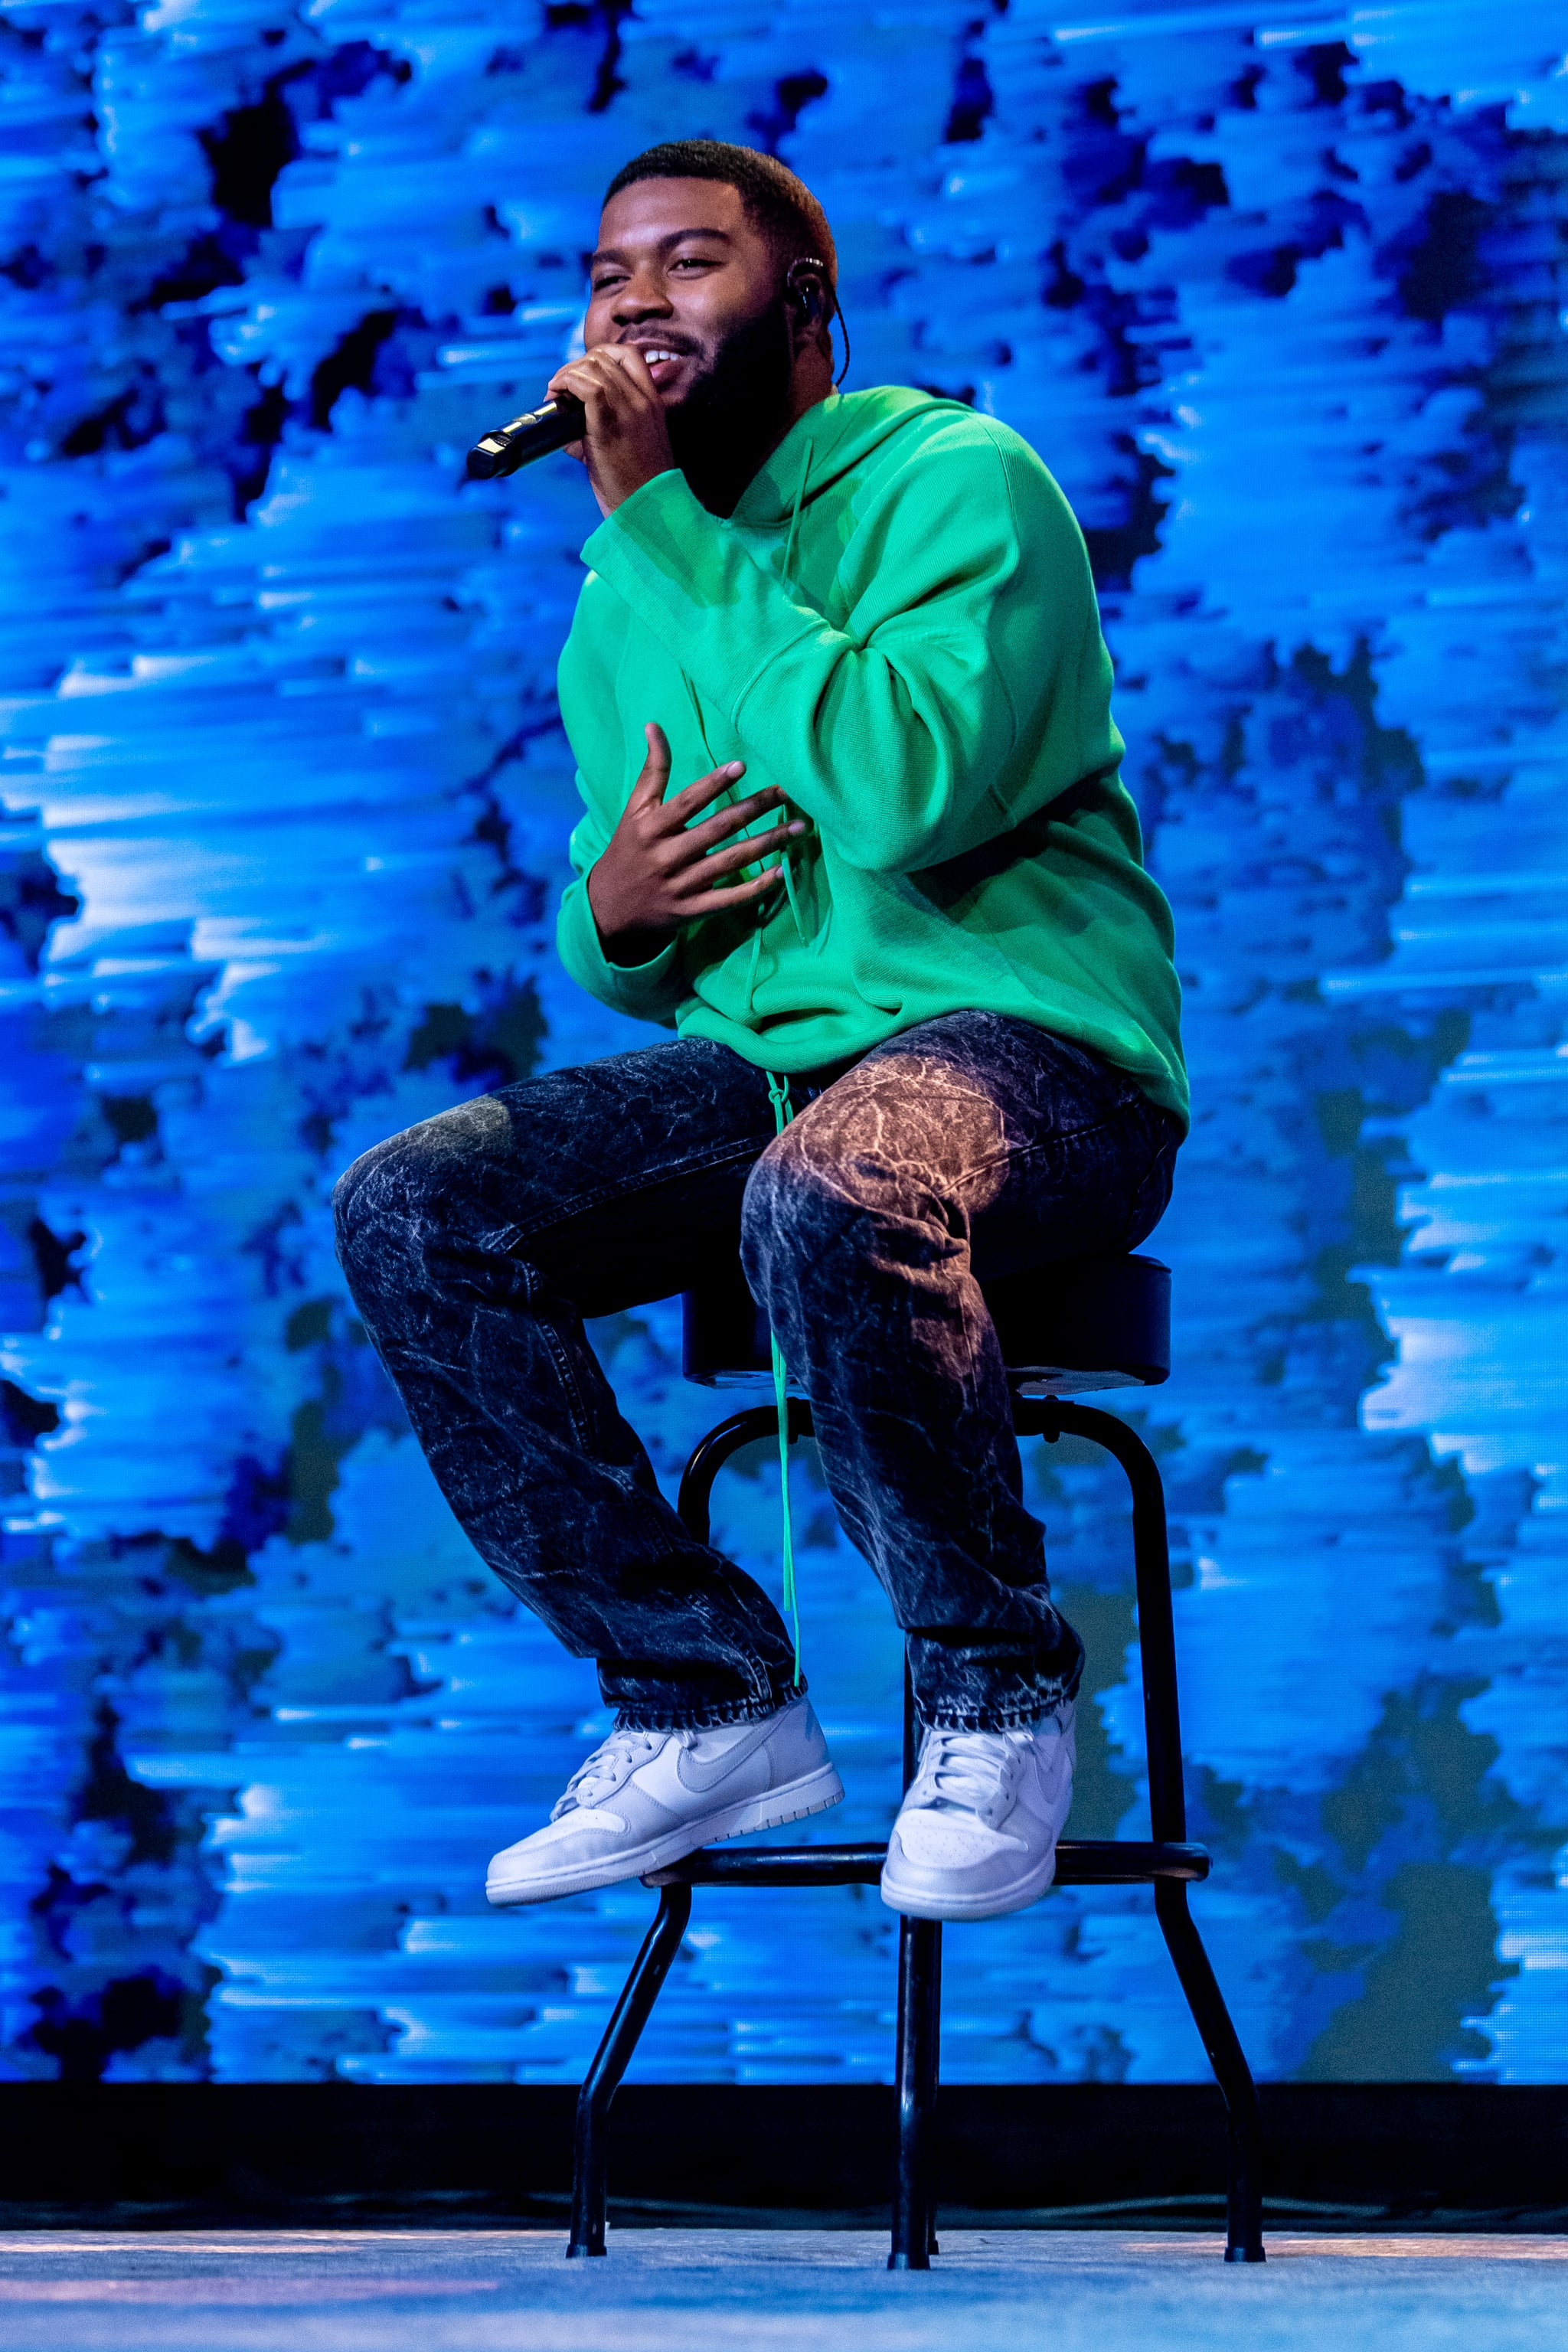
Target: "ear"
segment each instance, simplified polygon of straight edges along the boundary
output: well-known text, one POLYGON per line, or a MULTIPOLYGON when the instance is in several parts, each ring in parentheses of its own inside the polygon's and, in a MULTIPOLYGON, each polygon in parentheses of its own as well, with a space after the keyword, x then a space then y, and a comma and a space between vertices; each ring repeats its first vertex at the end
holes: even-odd
POLYGON ((826 326, 830 309, 823 264, 814 257, 804 257, 790 265, 785 280, 792 311, 805 328, 820 330, 826 326))
POLYGON ((827 282, 825 266, 816 256, 806 256, 794 262, 785 274, 785 306, 795 355, 813 349, 832 367, 834 352, 831 323, 836 305, 827 282))

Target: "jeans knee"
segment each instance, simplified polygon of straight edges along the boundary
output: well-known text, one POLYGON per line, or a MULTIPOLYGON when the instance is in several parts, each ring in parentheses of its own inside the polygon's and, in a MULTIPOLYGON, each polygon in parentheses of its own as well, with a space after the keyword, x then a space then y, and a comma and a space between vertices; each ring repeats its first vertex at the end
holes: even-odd
POLYGON ((742 1205, 742 1260, 754 1294, 765 1297, 773 1293, 780 1279, 795 1279, 834 1253, 859 1221, 859 1206, 847 1171, 836 1171, 831 1180, 815 1163, 815 1154, 793 1126, 762 1153, 748 1180, 742 1205))
POLYGON ((373 1147, 352 1163, 336 1180, 331 1196, 331 1205, 340 1257, 351 1237, 356 1219, 355 1205, 363 1188, 370 1181, 378 1147, 373 1147))
POLYGON ((431 1250, 488 1222, 484 1204, 487 1166, 511 1150, 513 1125, 505 1108, 494 1097, 481 1097, 426 1120, 376 1145, 352 1164, 334 1187, 332 1201, 338 1255, 352 1289, 384 1288, 426 1260, 431 1250))
POLYGON ((403 1135, 376 1145, 358 1158, 337 1180, 331 1196, 336 1254, 352 1289, 356 1290, 376 1266, 384 1266, 390 1247, 395 1249, 399 1228, 405 1229, 411 1202, 403 1135))

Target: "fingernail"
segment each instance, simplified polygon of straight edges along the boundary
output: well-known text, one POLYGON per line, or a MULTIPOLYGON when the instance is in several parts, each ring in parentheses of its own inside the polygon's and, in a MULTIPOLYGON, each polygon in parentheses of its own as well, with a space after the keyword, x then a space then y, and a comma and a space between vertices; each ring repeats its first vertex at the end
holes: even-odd
POLYGON ((804 832, 806 828, 804 821, 797 820, 791 823, 787 829, 791 835, 798 835, 804 832))

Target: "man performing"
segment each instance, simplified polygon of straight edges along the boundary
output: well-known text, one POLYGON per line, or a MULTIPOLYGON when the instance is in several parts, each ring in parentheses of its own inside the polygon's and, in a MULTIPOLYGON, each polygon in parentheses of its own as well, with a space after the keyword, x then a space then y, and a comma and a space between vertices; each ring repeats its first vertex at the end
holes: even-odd
POLYGON ((586 408, 583 457, 602 513, 558 683, 584 803, 558 933, 568 971, 608 1006, 675 1030, 675 1038, 500 1089, 379 1145, 347 1171, 335 1195, 341 1255, 354 1297, 450 1505, 484 1559, 577 1656, 593 1656, 617 1727, 574 1774, 548 1822, 491 1861, 490 1901, 531 1904, 644 1874, 710 1842, 815 1813, 843 1796, 778 1612, 749 1576, 686 1532, 616 1405, 582 1324, 689 1287, 741 1249, 746 1276, 810 1404, 831 1496, 905 1630, 924 1744, 889 1843, 881 1892, 901 1913, 967 1920, 1020 1909, 1047 1888, 1070 1802, 1079 1641, 1050 1602, 1040 1527, 1026 1509, 1004 1362, 978 1283, 1029 1264, 1133 1248, 1162 1216, 1187 1116, 1169 909, 1143 868, 1084 541, 1060 491, 1018 436, 959 404, 903 388, 834 393, 835 246, 820 205, 774 158, 713 142, 657 146, 618 173, 605 203, 582 357, 552 379, 586 408))

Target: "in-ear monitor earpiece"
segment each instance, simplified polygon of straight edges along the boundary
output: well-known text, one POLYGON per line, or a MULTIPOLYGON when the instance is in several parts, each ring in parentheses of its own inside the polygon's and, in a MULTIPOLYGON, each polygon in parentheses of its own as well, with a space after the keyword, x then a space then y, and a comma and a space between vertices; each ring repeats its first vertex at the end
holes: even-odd
POLYGON ((831 338, 831 322, 836 317, 844 334, 845 355, 836 381, 841 384, 848 370, 850 358, 848 328, 836 287, 830 281, 826 264, 820 256, 805 255, 790 264, 784 277, 789 299, 805 325, 827 325, 831 338))
POLYGON ((827 300, 825 282, 826 266, 819 257, 805 256, 794 262, 786 274, 786 281, 795 305, 803 320, 808 323, 819 322, 826 313, 827 300))

